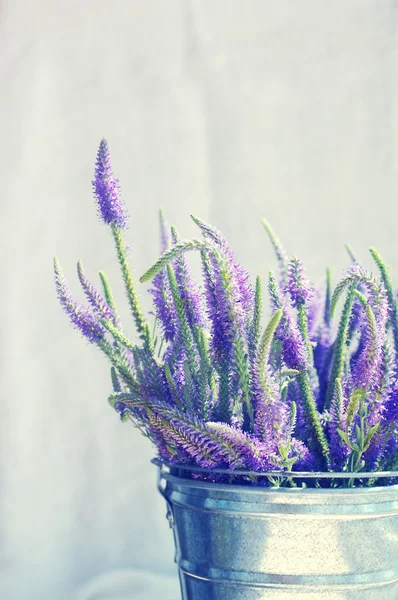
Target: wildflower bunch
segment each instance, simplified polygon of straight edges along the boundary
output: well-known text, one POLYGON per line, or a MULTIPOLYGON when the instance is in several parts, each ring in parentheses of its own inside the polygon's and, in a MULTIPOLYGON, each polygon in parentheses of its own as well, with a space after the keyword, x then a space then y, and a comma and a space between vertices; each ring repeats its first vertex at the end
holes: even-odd
POLYGON ((73 297, 56 258, 53 262, 58 299, 73 324, 89 342, 100 348, 110 361, 113 391, 108 401, 124 421, 130 420, 155 445, 159 458, 173 464, 186 464, 213 469, 246 469, 250 471, 345 471, 357 473, 359 482, 361 471, 394 470, 398 462, 398 334, 397 301, 386 265, 375 249, 370 250, 379 274, 375 276, 354 259, 333 292, 329 268, 324 286, 316 290, 310 281, 301 261, 295 256, 289 258, 267 221, 262 221, 278 258, 279 273, 268 273, 268 290, 271 303, 271 317, 263 327, 263 281, 259 275, 254 286, 223 235, 213 226, 192 215, 200 235, 193 240, 181 240, 177 231, 160 215, 161 257, 140 277, 140 282, 150 281, 155 324, 152 328, 141 308, 137 287, 127 257, 124 235, 128 220, 118 181, 113 175, 107 141, 102 139, 98 150, 93 187, 99 216, 111 230, 130 308, 140 341, 134 344, 124 333, 106 274, 100 273, 102 291, 97 290, 85 274, 82 262, 78 263, 78 276, 88 303, 84 306, 73 297), (195 283, 187 263, 190 251, 201 255, 202 285, 195 283))

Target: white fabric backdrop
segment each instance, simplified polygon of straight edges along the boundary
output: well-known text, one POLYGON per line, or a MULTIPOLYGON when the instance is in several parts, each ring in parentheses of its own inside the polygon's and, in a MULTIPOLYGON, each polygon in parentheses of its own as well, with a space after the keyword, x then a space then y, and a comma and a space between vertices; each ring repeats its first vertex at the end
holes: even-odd
POLYGON ((178 599, 172 539, 156 487, 151 448, 138 432, 120 423, 106 402, 110 387, 107 365, 102 357, 72 331, 57 304, 52 279, 52 257, 56 253, 77 294, 75 263, 81 256, 92 279, 100 268, 109 274, 118 298, 123 296, 109 233, 96 219, 91 190, 95 154, 102 135, 109 140, 114 167, 131 214, 131 261, 138 276, 158 255, 157 211, 160 205, 184 237, 196 234, 188 213, 194 212, 224 230, 247 269, 264 276, 275 263, 259 219, 266 215, 290 251, 302 256, 314 280, 322 276, 326 263, 336 267, 336 277, 347 263, 343 243, 350 242, 367 265, 367 247, 374 244, 398 273, 397 209, 398 87, 397 3, 393 0, 304 0, 300 2, 263 0, 170 0, 164 1, 106 0, 0 0, 1 236, 2 253, 0 480, 0 597, 9 600, 108 598, 159 598, 159 580, 178 599), (139 591, 147 572, 154 582, 139 591))

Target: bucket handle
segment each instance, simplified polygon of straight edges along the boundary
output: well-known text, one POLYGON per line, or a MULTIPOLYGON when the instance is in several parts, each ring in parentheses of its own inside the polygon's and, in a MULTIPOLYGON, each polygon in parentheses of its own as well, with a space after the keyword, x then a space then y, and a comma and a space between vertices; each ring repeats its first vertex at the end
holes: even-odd
POLYGON ((158 465, 157 486, 158 490, 163 497, 166 503, 167 510, 166 511, 166 517, 169 523, 169 527, 174 530, 175 525, 175 521, 172 507, 166 495, 167 483, 162 477, 163 467, 162 465, 158 465))

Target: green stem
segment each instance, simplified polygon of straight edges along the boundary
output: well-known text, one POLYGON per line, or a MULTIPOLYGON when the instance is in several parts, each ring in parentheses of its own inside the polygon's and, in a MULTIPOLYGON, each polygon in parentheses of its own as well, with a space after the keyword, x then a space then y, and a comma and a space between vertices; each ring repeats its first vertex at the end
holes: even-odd
POLYGON ((128 265, 126 252, 123 237, 122 230, 116 226, 112 226, 112 231, 116 247, 117 256, 121 270, 130 307, 136 326, 138 332, 141 338, 142 339, 147 341, 148 345, 150 345, 150 330, 146 326, 146 321, 142 312, 131 271, 128 265))
POLYGON ((112 364, 117 370, 125 382, 129 387, 131 391, 138 391, 138 384, 132 372, 130 367, 126 364, 122 357, 118 356, 115 351, 112 347, 107 340, 103 339, 97 343, 98 346, 110 360, 112 364))
POLYGON ((316 439, 318 445, 324 458, 326 467, 327 469, 330 459, 330 453, 329 446, 322 427, 316 405, 314 396, 311 387, 309 376, 307 371, 303 371, 298 376, 298 380, 305 411, 307 419, 312 426, 316 439))
POLYGON ((335 390, 336 379, 341 379, 344 373, 344 366, 346 355, 346 346, 348 334, 349 324, 351 313, 355 295, 355 289, 357 284, 356 283, 349 288, 349 289, 342 313, 340 321, 336 340, 334 346, 332 364, 331 375, 326 394, 325 404, 324 408, 329 410, 335 390))
POLYGON ((309 337, 308 332, 308 327, 307 310, 305 304, 301 303, 298 307, 299 327, 301 333, 307 349, 309 360, 309 364, 313 365, 313 351, 309 337))

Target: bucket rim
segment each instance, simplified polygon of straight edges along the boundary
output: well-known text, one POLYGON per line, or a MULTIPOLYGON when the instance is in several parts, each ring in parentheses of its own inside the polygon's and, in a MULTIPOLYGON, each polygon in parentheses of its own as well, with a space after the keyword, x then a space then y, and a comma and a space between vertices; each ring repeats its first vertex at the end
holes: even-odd
POLYGON ((231 490, 242 491, 282 493, 295 494, 299 493, 334 494, 377 494, 398 491, 398 484, 383 486, 340 488, 323 488, 281 487, 273 486, 269 487, 259 486, 255 484, 251 486, 244 486, 237 483, 227 483, 203 481, 180 476, 171 472, 174 469, 195 473, 235 475, 249 475, 263 477, 290 477, 298 479, 350 479, 398 477, 398 471, 386 471, 357 473, 337 472, 299 472, 277 471, 258 472, 241 469, 232 470, 222 469, 210 469, 180 464, 171 464, 158 458, 154 458, 150 462, 158 467, 158 477, 180 484, 197 488, 231 490))

